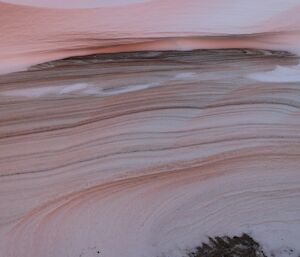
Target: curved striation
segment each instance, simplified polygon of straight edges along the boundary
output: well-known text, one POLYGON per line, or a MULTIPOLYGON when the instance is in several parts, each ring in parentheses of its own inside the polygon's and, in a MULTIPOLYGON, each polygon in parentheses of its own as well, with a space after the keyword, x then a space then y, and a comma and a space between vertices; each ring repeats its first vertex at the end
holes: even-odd
POLYGON ((300 111, 300 90, 297 82, 257 81, 253 74, 271 72, 277 65, 288 67, 297 63, 299 58, 285 52, 245 49, 184 51, 151 52, 96 55, 66 59, 34 66, 28 71, 0 76, 0 257, 53 257, 70 256, 87 257, 182 256, 188 248, 195 247, 208 236, 248 232, 260 241, 267 253, 283 257, 286 251, 293 249, 291 256, 299 256, 300 206, 300 111))

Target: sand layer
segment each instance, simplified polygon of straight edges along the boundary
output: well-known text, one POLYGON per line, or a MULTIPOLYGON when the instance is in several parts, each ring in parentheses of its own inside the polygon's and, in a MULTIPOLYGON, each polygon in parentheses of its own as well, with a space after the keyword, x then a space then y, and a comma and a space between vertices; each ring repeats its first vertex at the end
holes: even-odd
POLYGON ((201 50, 189 52, 144 52, 76 57, 34 66, 27 71, 0 76, 0 257, 118 257, 137 257, 178 256, 206 240, 208 236, 250 234, 261 243, 265 252, 277 256, 299 256, 300 228, 300 90, 297 76, 287 82, 266 79, 271 72, 292 69, 298 62, 298 58, 285 52, 243 49, 225 50, 201 50))

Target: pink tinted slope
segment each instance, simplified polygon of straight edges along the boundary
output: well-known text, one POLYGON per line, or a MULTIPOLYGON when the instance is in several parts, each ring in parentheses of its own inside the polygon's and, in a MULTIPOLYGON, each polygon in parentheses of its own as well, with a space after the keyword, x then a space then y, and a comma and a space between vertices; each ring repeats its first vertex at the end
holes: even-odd
POLYGON ((234 48, 243 47, 277 49, 297 51, 299 43, 299 29, 300 19, 296 14, 300 4, 297 0, 282 1, 266 0, 263 5, 258 1, 222 1, 218 0, 208 1, 192 0, 188 1, 180 0, 138 1, 109 1, 113 6, 107 6, 107 1, 96 1, 89 9, 86 1, 61 1, 56 6, 57 1, 11 1, 17 3, 32 4, 32 6, 16 5, 5 3, 0 3, 0 22, 1 26, 0 55, 1 61, 0 72, 4 73, 17 70, 21 70, 38 63, 71 56, 107 52, 150 50, 166 50, 170 49, 185 50, 201 48, 234 48), (43 9, 33 5, 44 5, 43 9), (77 7, 74 9, 65 9, 65 8, 77 7))

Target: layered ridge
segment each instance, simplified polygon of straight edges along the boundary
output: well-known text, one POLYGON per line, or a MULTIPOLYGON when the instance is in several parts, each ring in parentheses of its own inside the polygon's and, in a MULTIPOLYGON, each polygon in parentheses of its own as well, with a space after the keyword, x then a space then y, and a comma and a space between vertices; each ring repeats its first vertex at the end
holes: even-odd
POLYGON ((183 256, 186 249, 194 247, 209 236, 247 232, 259 240, 268 254, 298 256, 300 252, 299 245, 300 182, 299 174, 300 158, 299 89, 298 82, 262 82, 252 78, 256 74, 271 72, 276 66, 287 67, 298 63, 298 58, 285 52, 245 49, 203 50, 188 52, 152 52, 99 55, 71 58, 32 67, 30 71, 0 76, 0 151, 1 155, 0 192, 1 213, 0 218, 0 257, 123 256, 183 256))

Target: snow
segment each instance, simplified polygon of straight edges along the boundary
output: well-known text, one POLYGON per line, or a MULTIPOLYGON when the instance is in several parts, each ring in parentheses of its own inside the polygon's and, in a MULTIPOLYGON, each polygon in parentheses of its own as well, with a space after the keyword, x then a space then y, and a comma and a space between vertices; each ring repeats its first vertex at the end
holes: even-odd
POLYGON ((132 85, 125 85, 117 87, 109 88, 104 89, 94 84, 84 83, 78 83, 66 85, 54 86, 37 86, 33 88, 16 89, 4 91, 0 93, 0 96, 9 97, 18 97, 35 98, 46 97, 69 96, 106 96, 126 93, 131 92, 138 91, 161 85, 158 83, 153 82, 155 83, 132 85))
POLYGON ((251 74, 250 73, 249 78, 259 81, 264 82, 285 83, 295 83, 300 82, 300 65, 296 65, 298 66, 285 67, 277 66, 274 70, 267 72, 262 72, 251 74))

